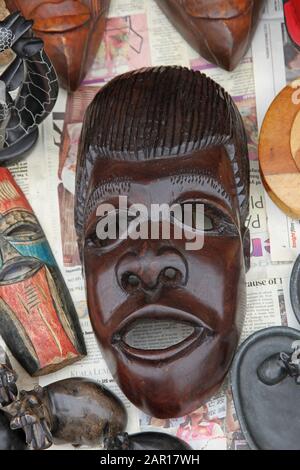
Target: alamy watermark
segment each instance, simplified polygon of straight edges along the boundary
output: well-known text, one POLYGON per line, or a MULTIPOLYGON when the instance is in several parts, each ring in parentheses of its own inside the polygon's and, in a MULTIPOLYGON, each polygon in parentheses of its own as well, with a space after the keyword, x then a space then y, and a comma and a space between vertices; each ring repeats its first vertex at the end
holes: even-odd
POLYGON ((96 229, 96 234, 99 240, 110 240, 125 239, 129 238, 133 240, 143 239, 144 240, 167 240, 171 239, 184 240, 186 250, 199 250, 203 248, 204 242, 205 225, 206 219, 204 213, 204 203, 188 202, 183 204, 175 203, 171 205, 165 204, 151 204, 150 210, 143 204, 133 204, 129 205, 127 196, 119 196, 118 206, 106 203, 98 205, 96 214, 99 219, 96 229))

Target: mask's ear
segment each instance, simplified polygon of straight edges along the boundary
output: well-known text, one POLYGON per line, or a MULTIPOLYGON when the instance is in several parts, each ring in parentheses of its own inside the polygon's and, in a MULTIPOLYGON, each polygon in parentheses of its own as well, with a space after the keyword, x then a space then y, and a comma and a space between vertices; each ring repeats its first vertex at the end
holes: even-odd
POLYGON ((247 273, 250 268, 250 232, 248 228, 244 228, 242 235, 243 246, 243 250, 245 263, 245 269, 247 273))

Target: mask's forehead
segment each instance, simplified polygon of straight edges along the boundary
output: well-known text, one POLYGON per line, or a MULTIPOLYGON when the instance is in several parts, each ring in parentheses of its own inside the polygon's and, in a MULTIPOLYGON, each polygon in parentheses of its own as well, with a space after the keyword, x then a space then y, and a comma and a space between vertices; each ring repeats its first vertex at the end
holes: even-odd
POLYGON ((14 209, 21 209, 28 211, 32 213, 32 209, 30 205, 22 192, 15 182, 12 176, 9 171, 4 168, 0 168, 0 216, 4 215, 8 212, 14 209))

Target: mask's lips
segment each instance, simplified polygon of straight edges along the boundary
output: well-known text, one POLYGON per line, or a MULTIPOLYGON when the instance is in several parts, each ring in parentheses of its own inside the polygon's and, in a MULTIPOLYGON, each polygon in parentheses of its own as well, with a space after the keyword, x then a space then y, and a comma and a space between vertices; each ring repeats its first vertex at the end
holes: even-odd
POLYGON ((111 342, 114 347, 132 359, 146 361, 165 361, 197 345, 197 347, 209 337, 212 337, 215 333, 211 328, 193 315, 185 311, 176 309, 169 307, 157 305, 151 305, 135 312, 122 321, 117 331, 113 334, 111 342), (139 349, 128 345, 125 340, 126 335, 136 322, 144 320, 174 321, 187 324, 193 327, 193 333, 183 340, 178 343, 166 348, 160 349, 139 349))

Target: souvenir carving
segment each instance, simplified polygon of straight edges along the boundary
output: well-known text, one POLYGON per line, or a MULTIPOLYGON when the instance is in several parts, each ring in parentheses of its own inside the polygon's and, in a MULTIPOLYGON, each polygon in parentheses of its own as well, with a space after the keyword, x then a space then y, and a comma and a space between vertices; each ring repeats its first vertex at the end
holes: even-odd
POLYGON ((0 410, 0 450, 26 450, 27 446, 26 445, 24 432, 20 430, 14 432, 10 427, 10 422, 8 418, 4 413, 4 412, 0 410))
POLYGON ((174 436, 170 435, 166 433, 154 432, 142 432, 137 434, 129 435, 126 433, 122 433, 118 434, 114 439, 105 439, 105 446, 106 450, 192 450, 189 445, 180 439, 174 436))
POLYGON ((232 369, 232 389, 235 406, 242 431, 251 449, 258 450, 299 450, 300 417, 299 413, 300 399, 299 387, 300 383, 300 331, 285 327, 272 327, 256 332, 243 343, 235 357, 232 369))
POLYGON ((232 0, 228 1, 222 0, 156 0, 163 11, 190 44, 207 60, 215 64, 228 70, 233 70, 238 64, 247 51, 249 47, 258 22, 259 16, 264 4, 264 0, 232 0))
POLYGON ((7 161, 15 157, 26 154, 35 143, 38 137, 38 125, 42 123, 54 107, 58 93, 58 84, 55 71, 43 49, 43 41, 32 36, 31 30, 32 22, 25 20, 19 13, 15 13, 0 22, 0 53, 11 48, 16 56, 13 61, 0 76, 0 162, 7 161), (19 89, 16 96, 9 94, 19 89))
POLYGON ((26 435, 26 441, 30 449, 40 450, 50 447, 53 443, 57 444, 68 443, 78 446, 85 445, 93 446, 100 445, 104 438, 110 439, 125 429, 127 422, 126 410, 120 401, 107 389, 92 381, 81 378, 70 378, 53 383, 43 388, 38 386, 32 391, 21 391, 19 399, 4 409, 5 413, 9 416, 11 429, 23 429, 26 435))
MULTIPOLYGON (((249 264, 249 235, 244 225, 248 213, 249 167, 246 137, 241 117, 232 100, 221 87, 201 73, 178 67, 163 67, 138 70, 115 78, 99 92, 87 110, 81 138, 77 168, 75 215, 76 226, 86 282, 88 304, 91 321, 110 369, 126 396, 149 415, 166 418, 185 415, 197 408, 219 388, 228 371, 238 342, 240 326, 245 310, 245 269, 249 264), (202 249, 187 249, 184 237, 178 240, 173 231, 169 238, 145 236, 134 239, 124 232, 103 239, 98 234, 98 222, 103 226, 109 221, 97 212, 104 202, 112 204, 110 216, 120 216, 119 196, 129 197, 123 213, 128 214, 127 234, 134 230, 129 209, 132 204, 143 204, 147 210, 146 223, 151 222, 151 204, 178 204, 182 212, 187 204, 204 203, 207 223, 204 229, 205 242, 202 249), (179 322, 190 326, 192 331, 186 339, 167 348, 149 349, 131 347, 126 341, 127 334, 146 320, 179 322)), ((186 225, 171 217, 170 225, 182 227, 194 235, 193 221, 186 225)))
POLYGON ((299 192, 300 178, 300 106, 299 96, 300 96, 299 80, 296 80, 287 86, 279 93, 270 106, 267 112, 262 125, 259 141, 259 158, 260 170, 264 186, 267 192, 276 205, 289 216, 296 219, 300 219, 300 200, 298 196, 299 192))
POLYGON ((100 45, 105 27, 105 20, 110 1, 105 0, 27 0, 6 0, 7 6, 11 12, 20 10, 25 17, 34 20, 34 33, 45 41, 45 49, 52 61, 57 72, 62 86, 74 91, 80 84, 93 63, 100 45))
POLYGON ((16 399, 18 392, 16 384, 17 375, 13 369, 7 356, 4 351, 0 345, 0 409, 5 406, 11 403, 16 399))
POLYGON ((10 420, 1 409, 13 402, 16 398, 18 394, 17 386, 16 385, 17 375, 12 368, 9 359, 0 345, 0 450, 25 450, 26 448, 25 436, 23 431, 14 432, 10 427, 10 420))
POLYGON ((300 323, 300 256, 298 256, 294 264, 290 280, 290 298, 292 307, 295 315, 299 323, 300 323))
POLYGON ((30 374, 35 376, 53 372, 82 358, 86 353, 82 334, 76 312, 69 293, 55 261, 45 236, 26 198, 8 170, 0 167, 0 251, 1 255, 0 272, 0 333, 13 355, 30 374))
MULTIPOLYGON (((13 58, 13 53, 11 49, 8 49, 0 53, 0 65, 3 66, 9 64, 13 58)), ((9 14, 9 12, 6 7, 5 1, 4 0, 0 0, 0 21, 4 20, 9 14)))
POLYGON ((288 33, 292 41, 297 48, 300 48, 300 4, 298 0, 283 0, 284 6, 285 21, 288 33))

